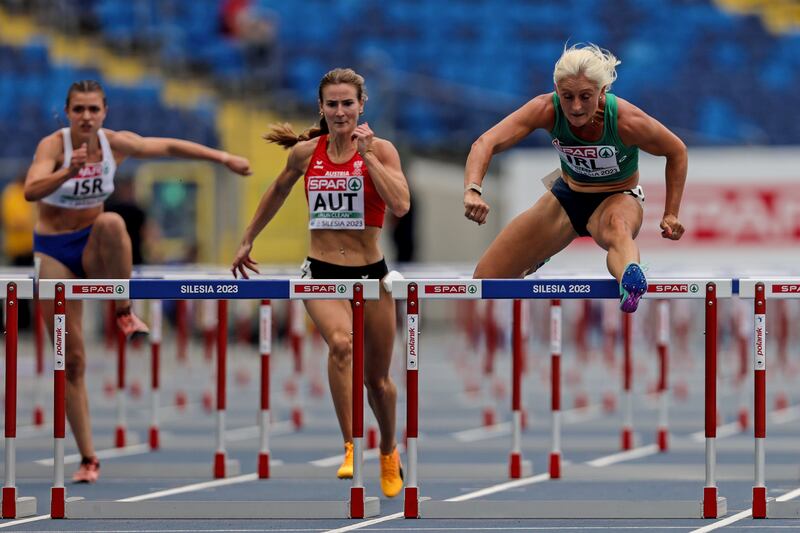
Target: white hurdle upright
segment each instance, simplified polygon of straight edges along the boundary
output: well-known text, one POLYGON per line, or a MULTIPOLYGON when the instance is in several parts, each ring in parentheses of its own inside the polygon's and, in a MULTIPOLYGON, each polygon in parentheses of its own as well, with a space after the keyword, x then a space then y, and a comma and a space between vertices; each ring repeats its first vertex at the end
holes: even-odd
POLYGON ((612 279, 557 279, 537 278, 520 280, 410 279, 394 281, 392 293, 395 298, 408 301, 407 335, 408 405, 408 477, 405 491, 404 514, 406 518, 490 519, 497 518, 603 518, 716 518, 728 512, 726 499, 718 496, 715 477, 716 463, 717 301, 732 295, 732 279, 658 279, 649 281, 647 298, 678 298, 705 299, 705 344, 706 372, 705 387, 706 477, 702 500, 674 501, 661 500, 645 501, 617 500, 548 501, 536 500, 512 501, 461 500, 435 501, 420 497, 417 475, 418 378, 422 349, 419 340, 421 299, 615 299, 619 297, 618 283, 612 279))
MULTIPOLYGON (((366 497, 363 483, 363 394, 353 393, 354 473, 349 500, 340 501, 86 501, 81 498, 67 498, 64 482, 65 390, 65 305, 67 298, 112 300, 117 299, 152 300, 209 298, 224 302, 230 299, 334 299, 351 301, 353 309, 353 391, 363 391, 364 333, 364 301, 379 299, 378 280, 238 280, 210 279, 161 280, 157 279, 45 280, 40 281, 40 297, 55 300, 54 335, 55 362, 54 467, 54 484, 51 490, 51 518, 144 519, 203 519, 363 518, 380 514, 380 500, 376 497, 366 497)), ((219 465, 220 448, 224 445, 224 412, 217 417, 217 450, 214 464, 219 465)), ((225 380, 224 362, 220 362, 218 379, 225 380)), ((224 410, 224 399, 218 398, 218 407, 224 410)), ((220 304, 219 308, 223 318, 225 308, 220 304)), ((223 359, 225 352, 223 347, 218 353, 223 359)), ((258 477, 257 473, 252 475, 254 482, 258 477)))
POLYGON ((752 502, 752 518, 800 518, 800 501, 778 501, 773 498, 768 498, 765 478, 766 415, 766 387, 767 333, 766 324, 768 299, 777 299, 800 298, 800 278, 759 278, 757 279, 740 279, 739 284, 739 294, 741 298, 754 298, 754 333, 753 356, 754 382, 754 422, 755 454, 754 482, 752 502))
POLYGON ((5 345, 6 352, 5 373, 5 446, 4 483, 0 505, 2 512, 2 518, 18 518, 35 515, 37 502, 35 497, 18 497, 16 485, 16 437, 17 393, 17 359, 18 337, 18 302, 20 298, 31 299, 33 295, 33 281, 29 279, 0 280, 0 297, 5 299, 6 316, 5 345))

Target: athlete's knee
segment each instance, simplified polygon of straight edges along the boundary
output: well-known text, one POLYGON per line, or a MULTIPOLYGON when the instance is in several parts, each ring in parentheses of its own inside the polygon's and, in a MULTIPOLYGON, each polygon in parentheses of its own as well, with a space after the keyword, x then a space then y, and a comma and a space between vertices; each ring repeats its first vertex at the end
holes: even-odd
POLYGON ((616 241, 632 238, 633 232, 632 224, 623 216, 619 214, 612 214, 609 218, 604 230, 607 240, 616 241))
POLYGON ((65 369, 65 376, 68 382, 75 382, 84 378, 86 366, 84 357, 82 353, 76 352, 70 352, 68 351, 66 356, 65 369))
POLYGON ((100 214, 94 222, 93 227, 102 235, 112 237, 120 236, 126 233, 126 229, 125 222, 119 214, 111 212, 105 212, 100 214))
POLYGON ((392 388, 392 382, 388 376, 379 376, 375 377, 367 376, 365 383, 367 389, 370 395, 375 399, 379 399, 385 396, 392 388))
POLYGON ((342 331, 333 333, 329 340, 329 356, 338 366, 343 367, 350 364, 352 355, 352 335, 348 332, 342 331))
POLYGON ((476 266, 472 276, 473 279, 485 279, 489 278, 498 277, 494 271, 489 261, 481 259, 476 266))

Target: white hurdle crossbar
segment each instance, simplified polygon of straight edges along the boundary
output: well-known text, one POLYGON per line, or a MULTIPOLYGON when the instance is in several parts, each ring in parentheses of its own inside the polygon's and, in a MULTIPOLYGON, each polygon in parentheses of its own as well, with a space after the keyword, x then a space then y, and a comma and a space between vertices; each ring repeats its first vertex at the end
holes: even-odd
MULTIPOLYGON (((417 445, 418 415, 417 411, 418 377, 422 348, 419 341, 420 321, 420 300, 428 299, 618 299, 619 285, 614 279, 556 279, 539 278, 522 280, 410 279, 393 281, 392 294, 397 300, 407 300, 407 340, 406 361, 408 376, 408 419, 407 424, 408 476, 405 489, 404 516, 408 518, 488 519, 499 518, 535 519, 541 518, 717 518, 727 513, 727 499, 718 496, 715 477, 716 463, 716 424, 717 299, 732 297, 732 279, 650 279, 646 298, 685 298, 705 300, 706 410, 705 422, 706 442, 706 476, 702 499, 683 501, 652 500, 648 501, 612 500, 553 501, 531 500, 517 501, 481 500, 459 501, 435 501, 421 498, 418 484, 417 445)), ((512 435, 512 442, 518 442, 519 434, 512 435)))
MULTIPOLYGON (((56 412, 54 416, 54 485, 51 490, 51 518, 143 519, 150 518, 195 519, 200 518, 234 519, 239 518, 261 519, 304 518, 363 518, 380 514, 380 503, 378 497, 366 497, 363 484, 363 395, 354 391, 363 390, 364 302, 380 298, 378 280, 297 280, 279 279, 239 280, 204 279, 164 280, 160 279, 40 280, 40 298, 55 300, 54 336, 56 412), (64 483, 64 447, 65 419, 64 403, 65 323, 65 304, 68 299, 137 300, 214 299, 223 302, 229 299, 312 299, 351 300, 353 307, 353 391, 354 474, 349 499, 342 501, 116 501, 86 501, 80 498, 67 498, 64 483)), ((224 412, 217 419, 217 449, 214 464, 219 464, 220 453, 224 454, 224 412)), ((224 408, 224 399, 217 402, 224 408)))

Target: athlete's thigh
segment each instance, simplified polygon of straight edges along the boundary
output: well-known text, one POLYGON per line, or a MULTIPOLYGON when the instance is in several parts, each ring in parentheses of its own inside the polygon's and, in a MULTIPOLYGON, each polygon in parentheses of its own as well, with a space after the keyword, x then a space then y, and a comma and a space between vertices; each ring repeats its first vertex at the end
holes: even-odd
POLYGON ((396 325, 395 314, 395 303, 390 294, 381 287, 380 292, 381 296, 379 300, 373 300, 367 301, 365 311, 365 371, 368 376, 379 377, 388 375, 392 357, 396 325))
POLYGON ((475 271, 475 278, 520 278, 531 268, 556 254, 568 245, 577 235, 565 211, 554 195, 548 191, 530 208, 516 217, 502 230, 482 256, 475 271))
POLYGON ((630 195, 621 193, 612 195, 604 200, 590 217, 587 223, 587 229, 598 245, 607 249, 614 230, 612 223, 615 219, 624 221, 630 232, 631 239, 638 235, 642 223, 643 215, 643 210, 639 201, 630 195))
POLYGON ((103 278, 108 276, 103 267, 102 253, 123 256, 130 253, 131 244, 130 237, 125 228, 125 223, 119 214, 112 212, 103 212, 94 221, 82 255, 82 265, 89 278, 103 278), (101 232, 106 236, 101 239, 101 232), (106 249, 101 251, 101 247, 106 249))
POLYGON ((325 341, 330 346, 337 339, 337 335, 350 335, 352 331, 352 314, 350 302, 345 300, 304 300, 306 310, 325 341))
MULTIPOLYGON (((67 354, 72 352, 71 347, 83 347, 82 320, 82 301, 66 298, 67 335, 67 354)), ((75 279, 75 275, 63 264, 50 256, 37 252, 36 257, 40 260, 39 279, 75 279)), ((45 328, 52 339, 53 331, 54 299, 41 299, 40 304, 45 328)))

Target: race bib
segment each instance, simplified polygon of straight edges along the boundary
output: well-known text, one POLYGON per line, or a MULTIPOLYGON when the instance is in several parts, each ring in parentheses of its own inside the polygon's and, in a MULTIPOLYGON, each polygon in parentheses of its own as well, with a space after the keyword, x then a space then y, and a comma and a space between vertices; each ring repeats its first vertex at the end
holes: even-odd
POLYGON ((364 181, 363 176, 311 176, 308 180, 308 199, 310 214, 309 229, 352 229, 356 230, 365 228, 364 209, 364 181))
POLYGON ((554 147, 559 153, 561 159, 574 173, 589 177, 603 177, 613 175, 620 171, 616 156, 616 150, 614 146, 562 146, 556 138, 552 143, 554 147))

